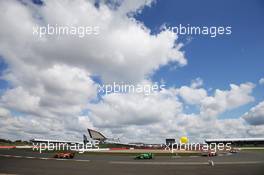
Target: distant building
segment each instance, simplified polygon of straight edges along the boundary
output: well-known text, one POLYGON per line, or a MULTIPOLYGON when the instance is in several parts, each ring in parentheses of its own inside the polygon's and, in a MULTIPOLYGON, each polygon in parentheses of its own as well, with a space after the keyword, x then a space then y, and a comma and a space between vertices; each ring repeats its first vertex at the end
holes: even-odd
POLYGON ((88 130, 87 128, 90 138, 91 138, 95 140, 97 140, 101 142, 103 142, 107 139, 103 134, 99 132, 88 128, 88 130))
POLYGON ((214 143, 230 143, 235 146, 264 146, 264 138, 227 138, 225 139, 205 139, 205 141, 207 144, 214 143))
POLYGON ((166 141, 166 145, 173 145, 171 144, 175 143, 175 139, 171 138, 167 138, 166 141))

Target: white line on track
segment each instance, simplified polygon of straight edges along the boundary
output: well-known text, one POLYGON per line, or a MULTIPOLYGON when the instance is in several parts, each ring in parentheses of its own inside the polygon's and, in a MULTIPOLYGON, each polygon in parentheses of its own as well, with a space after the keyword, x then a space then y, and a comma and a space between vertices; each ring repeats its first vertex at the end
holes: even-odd
POLYGON ((113 164, 124 164, 139 165, 206 165, 209 163, 205 162, 132 162, 116 161, 111 161, 108 163, 113 164))
POLYGON ((49 160, 49 158, 41 158, 43 157, 37 159, 45 160, 49 160))
POLYGON ((17 158, 22 158, 22 156, 11 156, 17 158))
MULTIPOLYGON (((142 162, 122 161, 111 161, 108 163, 113 164, 122 164, 139 165, 207 165, 210 163, 206 162, 142 162)), ((239 161, 237 162, 214 162, 215 165, 235 165, 252 164, 264 164, 264 161, 239 161)))
POLYGON ((2 155, 0 156, 7 157, 13 157, 10 155, 2 155))
POLYGON ((249 164, 264 164, 264 161, 240 161, 236 162, 215 162, 215 164, 222 165, 235 165, 238 164, 236 165, 249 164))
POLYGON ((77 159, 73 161, 84 162, 90 162, 90 160, 85 160, 77 159))
POLYGON ((68 161, 68 159, 55 159, 53 160, 64 161, 68 161))

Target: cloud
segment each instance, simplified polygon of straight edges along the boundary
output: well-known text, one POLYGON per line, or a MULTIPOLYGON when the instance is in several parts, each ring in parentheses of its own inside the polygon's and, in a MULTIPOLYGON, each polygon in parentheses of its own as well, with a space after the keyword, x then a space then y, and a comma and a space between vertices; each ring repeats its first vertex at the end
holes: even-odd
POLYGON ((8 65, 2 77, 10 84, 9 89, 2 93, 0 99, 0 137, 15 139, 45 138, 62 139, 80 139, 82 133, 89 127, 99 129, 109 137, 119 137, 126 141, 145 141, 151 143, 164 142, 165 137, 178 137, 186 134, 194 140, 218 136, 252 136, 259 135, 264 129, 260 127, 253 128, 241 118, 220 120, 216 116, 225 111, 239 107, 254 100, 251 93, 254 86, 251 82, 238 85, 231 84, 229 90, 222 90, 216 89, 214 94, 210 96, 202 86, 203 82, 201 78, 192 81, 192 85, 166 89, 151 95, 135 94, 131 93, 109 94, 97 99, 97 85, 91 76, 99 76, 105 83, 115 81, 135 83, 145 82, 153 72, 161 66, 172 62, 180 66, 184 66, 188 63, 181 49, 182 45, 177 43, 177 37, 174 33, 164 30, 154 35, 144 24, 136 20, 133 15, 140 12, 146 6, 151 6, 153 1, 113 1, 119 4, 116 8, 103 1, 99 2, 99 7, 94 6, 94 1, 79 0, 75 1, 56 1, 46 0, 43 6, 35 5, 28 1, 0 1, 0 21, 1 25, 0 36, 0 55, 8 65), (44 26, 48 24, 54 25, 95 26, 100 26, 100 34, 82 38, 67 36, 49 36, 41 38, 32 35, 32 26, 44 26), (199 106, 199 113, 186 114, 183 107, 190 104, 199 106))
POLYGON ((150 95, 148 95, 133 93, 120 94, 114 93, 103 97, 102 101, 98 104, 90 104, 89 108, 91 111, 91 119, 96 127, 113 127, 135 125, 148 125, 160 123, 164 120, 171 120, 175 115, 181 111, 182 105, 180 102, 178 102, 175 96, 172 96, 165 92, 161 92, 150 95))
MULTIPOLYGON (((98 76, 105 82, 119 81, 126 82, 140 82, 145 79, 161 66, 171 62, 177 63, 181 66, 187 65, 187 61, 181 49, 181 45, 176 43, 177 36, 173 33, 168 31, 163 31, 153 36, 150 30, 142 23, 134 19, 133 14, 139 13, 146 6, 151 6, 152 1, 120 1, 120 6, 116 9, 104 1, 99 2, 99 7, 94 6, 94 1, 79 0, 75 1, 52 1, 46 0, 42 6, 36 5, 28 1, 0 1, 0 22, 2 27, 0 33, 0 55, 9 66, 3 75, 4 80, 8 81, 10 88, 5 91, 0 98, 1 110, 1 116, 8 119, 1 122, 1 136, 13 138, 19 137, 28 139, 34 137, 46 136, 55 137, 76 137, 88 127, 94 127, 90 119, 88 105, 91 101, 96 99, 97 91, 97 85, 90 77, 94 75, 98 76), (49 25, 100 26, 100 34, 82 38, 67 36, 48 36, 41 38, 33 35, 33 27, 40 26, 49 25)), ((151 115, 156 113, 150 111, 142 116, 137 116, 136 120, 124 121, 122 123, 141 123, 141 119, 147 123, 152 120, 151 115)), ((109 101, 121 99, 125 102, 121 95, 106 97, 109 101)), ((128 112, 137 112, 136 106, 128 112)), ((168 103, 168 109, 172 107, 168 103)), ((128 116, 133 117, 133 113, 128 116)))
MULTIPOLYGON (((3 132, 11 138, 15 138, 16 133, 20 130, 24 131, 21 134, 23 138, 34 137, 48 136, 52 138, 76 138, 80 138, 81 132, 84 132, 86 127, 97 128, 109 137, 119 138, 124 142, 142 141, 150 143, 162 143, 166 137, 178 138, 186 134, 192 141, 197 141, 202 142, 205 138, 228 137, 248 137, 261 135, 262 127, 254 128, 247 124, 244 119, 240 118, 234 119, 219 119, 215 117, 207 118, 202 117, 199 113, 195 114, 186 114, 183 110, 184 103, 179 100, 175 88, 165 89, 159 92, 149 95, 129 93, 121 93, 123 94, 114 93, 103 96, 101 101, 97 103, 88 103, 89 114, 87 116, 65 117, 62 119, 58 117, 52 118, 45 117, 40 120, 33 116, 28 115, 13 118, 9 117, 4 123, 3 132)), ((3 114, 10 115, 5 109, 3 114)))
POLYGON ((261 102, 256 106, 250 109, 251 110, 243 115, 243 119, 249 123, 249 124, 254 125, 264 125, 264 101, 261 102))
POLYGON ((201 100, 201 113, 200 111, 201 116, 209 117, 216 116, 225 111, 233 109, 239 107, 248 103, 254 101, 254 97, 251 95, 252 91, 255 86, 254 84, 250 83, 244 83, 239 85, 231 84, 230 85, 230 90, 225 90, 225 91, 217 89, 216 88, 215 92, 213 96, 208 96, 201 100))
POLYGON ((82 138, 82 134, 86 129, 88 127, 95 128, 89 120, 87 116, 63 117, 65 118, 47 118, 43 117, 41 118, 29 114, 25 115, 20 115, 12 116, 11 112, 8 112, 8 115, 1 118, 4 116, 0 113, 1 120, 0 125, 0 138, 7 138, 12 140, 21 139, 28 140, 33 138, 52 139, 58 139, 73 140, 80 141, 82 138))
POLYGON ((151 6, 151 5, 153 2, 153 0, 139 0, 129 1, 125 1, 123 0, 119 8, 118 7, 118 12, 122 14, 133 13, 140 13, 142 9, 146 6, 151 6))
POLYGON ((91 111, 91 120, 94 125, 111 136, 115 136, 121 138, 121 140, 136 141, 142 140, 150 142, 163 142, 166 137, 176 138, 185 135, 189 136, 192 141, 202 141, 206 138, 227 137, 246 137, 259 135, 260 129, 256 129, 247 124, 243 119, 239 117, 235 119, 218 119, 217 116, 222 112, 233 109, 253 101, 251 94, 254 85, 250 83, 245 83, 240 85, 236 85, 232 84, 230 90, 216 90, 214 96, 208 96, 206 90, 202 89, 203 88, 197 89, 191 87, 185 86, 178 88, 174 88, 166 89, 153 95, 146 96, 141 94, 111 94, 103 97, 102 101, 98 104, 92 104, 89 108, 91 111), (200 104, 200 110, 198 113, 186 114, 182 108, 187 104, 200 104), (204 103, 204 99, 213 99, 213 102, 204 103), (185 98, 183 102, 177 97, 185 98), (239 98, 238 101, 232 98, 239 98))
POLYGON ((254 101, 254 97, 251 95, 252 91, 255 86, 254 84, 250 83, 244 83, 239 85, 231 84, 230 85, 230 90, 224 90, 216 89, 213 95, 209 96, 204 88, 200 87, 203 83, 203 81, 199 78, 194 81, 192 81, 191 86, 183 86, 177 89, 176 88, 176 93, 182 98, 185 103, 192 105, 196 105, 200 107, 200 115, 203 117, 207 117, 211 118, 216 116, 225 111, 233 109, 239 107, 248 103, 254 101))
POLYGON ((75 67, 71 67, 63 65, 55 65, 47 69, 38 70, 29 66, 25 66, 29 69, 21 68, 10 71, 5 75, 5 79, 12 83, 14 87, 5 91, 0 99, 0 104, 3 108, 1 114, 7 119, 1 121, 2 127, 0 137, 17 138, 21 138, 30 139, 34 137, 41 138, 45 137, 62 138, 66 139, 71 138, 75 139, 81 136, 80 132, 84 132, 87 127, 92 126, 87 116, 81 116, 83 110, 87 109, 87 103, 91 100, 96 98, 97 92, 97 87, 93 82, 86 71, 75 67))
POLYGON ((191 85, 192 88, 197 88, 203 85, 203 80, 199 77, 194 80, 192 80, 191 85))
POLYGON ((177 89, 177 92, 182 99, 188 104, 200 104, 202 99, 206 98, 207 97, 207 93, 206 90, 205 90, 201 88, 198 89, 186 86, 182 86, 181 88, 177 89))
POLYGON ((194 81, 193 79, 190 86, 183 86, 177 89, 176 92, 187 104, 192 104, 192 105, 196 104, 200 104, 201 100, 207 97, 207 91, 205 89, 201 88, 200 88, 203 84, 203 80, 200 78, 196 78, 194 81))
POLYGON ((261 78, 259 81, 260 86, 261 85, 264 85, 264 78, 261 78))
POLYGON ((91 112, 90 118, 95 127, 99 128, 110 137, 116 137, 121 138, 122 141, 127 142, 143 141, 150 143, 159 143, 163 141, 165 137, 174 136, 175 138, 175 134, 185 133, 185 127, 179 127, 182 120, 185 120, 185 114, 182 113, 182 103, 180 102, 172 91, 164 89, 163 91, 149 95, 129 93, 123 94, 111 94, 103 97, 102 101, 98 104, 91 104, 89 108, 91 112))
POLYGON ((161 66, 171 62, 175 62, 182 66, 186 65, 187 61, 181 49, 181 45, 175 43, 177 36, 173 33, 169 31, 162 31, 156 35, 152 35, 149 29, 145 27, 143 23, 136 21, 133 17, 129 17, 123 14, 130 10, 133 12, 137 9, 149 5, 151 1, 124 1, 117 10, 112 9, 102 2, 100 4, 100 8, 96 8, 91 2, 83 0, 75 1, 45 1, 45 6, 35 6, 29 3, 26 6, 18 1, 1 1, 1 16, 0 21, 3 27, 0 33, 1 40, 0 47, 0 52, 6 60, 8 64, 12 66, 19 63, 29 64, 33 65, 38 69, 51 66, 55 64, 65 64, 71 66, 76 66, 85 69, 92 74, 100 75, 104 81, 120 81, 131 82, 140 81, 157 69, 161 66), (47 36, 42 39, 32 34, 32 28, 38 26, 46 26, 48 24, 53 25, 92 26, 98 26, 100 29, 100 35, 92 35, 82 38, 66 36, 47 36))
POLYGON ((0 120, 4 120, 3 119, 9 117, 10 115, 10 113, 7 109, 0 107, 0 117, 3 118, 0 120))
POLYGON ((29 113, 33 112, 41 115, 43 110, 44 116, 49 114, 47 113, 52 113, 75 114, 82 111, 82 109, 85 109, 88 101, 96 97, 97 91, 97 86, 93 82, 86 71, 75 67, 71 67, 63 65, 53 65, 55 66, 42 70, 38 70, 34 67, 28 66, 18 68, 9 72, 5 75, 5 79, 12 83, 15 88, 10 89, 5 92, 1 98, 0 102, 4 106, 16 110, 29 113), (16 100, 18 96, 20 100, 16 100))
POLYGON ((39 97, 30 95, 30 94, 21 87, 17 87, 17 88, 9 90, 1 97, 1 101, 3 104, 4 105, 9 107, 10 108, 20 111, 33 111, 37 109, 39 104, 40 99, 39 97), (18 96, 20 100, 18 100, 18 96))

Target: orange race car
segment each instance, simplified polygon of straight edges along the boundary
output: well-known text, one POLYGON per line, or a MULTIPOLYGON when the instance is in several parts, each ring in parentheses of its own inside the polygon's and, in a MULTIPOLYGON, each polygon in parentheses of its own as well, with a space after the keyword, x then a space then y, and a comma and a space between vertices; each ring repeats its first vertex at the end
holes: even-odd
POLYGON ((64 152, 62 153, 56 153, 54 156, 54 158, 69 159, 75 158, 74 157, 75 153, 71 152, 64 152))

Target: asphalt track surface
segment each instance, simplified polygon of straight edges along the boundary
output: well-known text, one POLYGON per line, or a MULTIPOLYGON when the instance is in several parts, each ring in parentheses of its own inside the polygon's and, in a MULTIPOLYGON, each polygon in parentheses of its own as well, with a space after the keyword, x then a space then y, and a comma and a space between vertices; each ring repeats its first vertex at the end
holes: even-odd
POLYGON ((95 155, 78 155, 73 159, 67 160, 55 159, 51 157, 55 154, 53 153, 43 153, 41 154, 34 152, 23 150, 9 149, 11 150, 0 150, 0 175, 3 174, 61 174, 65 175, 69 174, 112 175, 156 175, 160 174, 165 175, 174 175, 178 174, 183 175, 189 175, 193 174, 202 175, 264 175, 264 152, 242 152, 235 154, 231 154, 214 157, 212 159, 216 165, 212 167, 208 165, 208 157, 184 157, 158 156, 151 160, 134 160, 132 156, 95 155))

